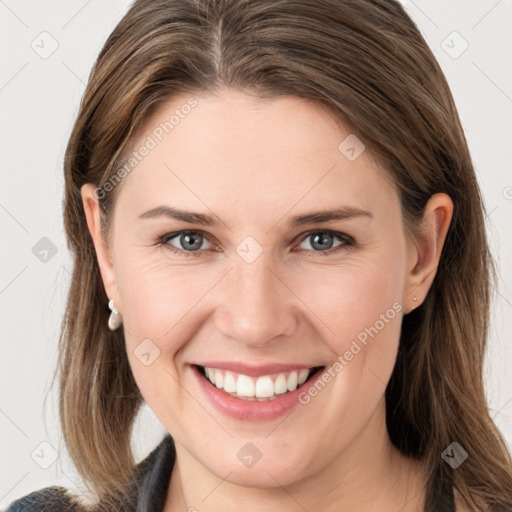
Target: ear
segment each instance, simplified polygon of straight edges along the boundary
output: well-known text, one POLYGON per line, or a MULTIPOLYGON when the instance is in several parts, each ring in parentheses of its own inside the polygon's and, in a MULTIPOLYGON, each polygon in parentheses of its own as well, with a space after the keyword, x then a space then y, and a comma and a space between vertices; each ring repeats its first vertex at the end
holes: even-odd
POLYGON ((100 207, 95 185, 88 183, 81 186, 81 195, 86 218, 89 231, 93 240, 104 287, 108 298, 114 300, 116 308, 119 310, 119 299, 116 281, 116 275, 112 260, 111 254, 101 228, 100 207))
POLYGON ((405 312, 410 312, 423 302, 433 281, 436 274, 442 250, 453 213, 453 203, 450 197, 442 192, 432 196, 426 204, 419 234, 415 240, 409 242, 407 261, 408 261, 403 303, 405 312))

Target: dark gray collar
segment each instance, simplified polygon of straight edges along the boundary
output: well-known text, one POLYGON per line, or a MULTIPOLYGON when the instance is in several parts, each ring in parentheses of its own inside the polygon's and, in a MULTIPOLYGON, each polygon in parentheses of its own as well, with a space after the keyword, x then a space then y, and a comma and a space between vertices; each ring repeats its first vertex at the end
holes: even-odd
POLYGON ((137 480, 138 482, 135 499, 137 512, 162 512, 164 507, 168 487, 176 456, 174 442, 170 435, 166 434, 160 444, 142 461, 137 466, 137 480))

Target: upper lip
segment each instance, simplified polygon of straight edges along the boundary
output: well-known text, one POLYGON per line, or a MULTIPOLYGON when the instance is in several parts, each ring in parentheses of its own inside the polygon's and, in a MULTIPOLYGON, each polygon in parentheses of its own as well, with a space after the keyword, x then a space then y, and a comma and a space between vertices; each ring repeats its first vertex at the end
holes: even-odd
POLYGON ((268 375, 276 373, 282 373, 297 370, 314 368, 322 365, 300 364, 296 364, 270 363, 262 365, 249 365, 241 362, 231 361, 204 361, 195 363, 194 364, 205 367, 227 370, 236 373, 254 377, 258 377, 264 375, 268 375))

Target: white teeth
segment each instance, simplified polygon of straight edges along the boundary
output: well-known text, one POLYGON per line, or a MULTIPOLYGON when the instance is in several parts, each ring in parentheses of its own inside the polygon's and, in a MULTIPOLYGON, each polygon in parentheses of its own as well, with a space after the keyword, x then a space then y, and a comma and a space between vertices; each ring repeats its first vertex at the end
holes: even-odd
POLYGON ((235 393, 237 389, 237 383, 234 375, 230 372, 225 373, 223 389, 227 392, 235 393))
POLYGON ((222 388, 223 386, 224 377, 223 376, 221 372, 215 372, 215 384, 217 388, 222 388))
POLYGON ((298 385, 298 376, 296 371, 292 371, 288 377, 287 382, 287 387, 288 391, 292 391, 296 389, 298 385))
POLYGON ((256 384, 256 391, 255 393, 258 398, 263 398, 270 397, 274 395, 274 385, 272 380, 270 376, 265 376, 257 379, 256 384))
POLYGON ((274 384, 275 395, 276 394, 282 394, 287 392, 287 382, 285 377, 283 374, 279 374, 274 384))
POLYGON ((298 378, 298 385, 302 385, 306 380, 309 374, 309 370, 307 369, 301 369, 298 378))
MULTIPOLYGON (((253 381, 250 377, 243 375, 239 375, 237 383, 236 392, 237 395, 247 397, 255 397, 255 386, 253 381)), ((216 374, 221 373, 218 371, 216 371, 216 374)))
POLYGON ((261 400, 272 399, 277 395, 293 391, 306 381, 312 369, 303 369, 299 371, 293 371, 285 373, 281 373, 273 380, 272 376, 267 375, 255 378, 244 375, 218 369, 205 367, 205 374, 209 381, 218 388, 238 397, 250 400, 261 399, 261 400))

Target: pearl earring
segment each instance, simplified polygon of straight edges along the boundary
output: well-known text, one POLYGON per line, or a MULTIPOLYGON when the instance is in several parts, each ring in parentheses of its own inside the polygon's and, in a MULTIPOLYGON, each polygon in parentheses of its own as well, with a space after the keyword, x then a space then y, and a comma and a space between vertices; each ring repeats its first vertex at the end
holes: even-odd
POLYGON ((109 300, 109 302, 108 306, 111 311, 111 313, 108 320, 108 325, 109 329, 113 331, 117 329, 121 326, 122 322, 122 317, 121 315, 114 306, 114 302, 113 300, 109 300))

